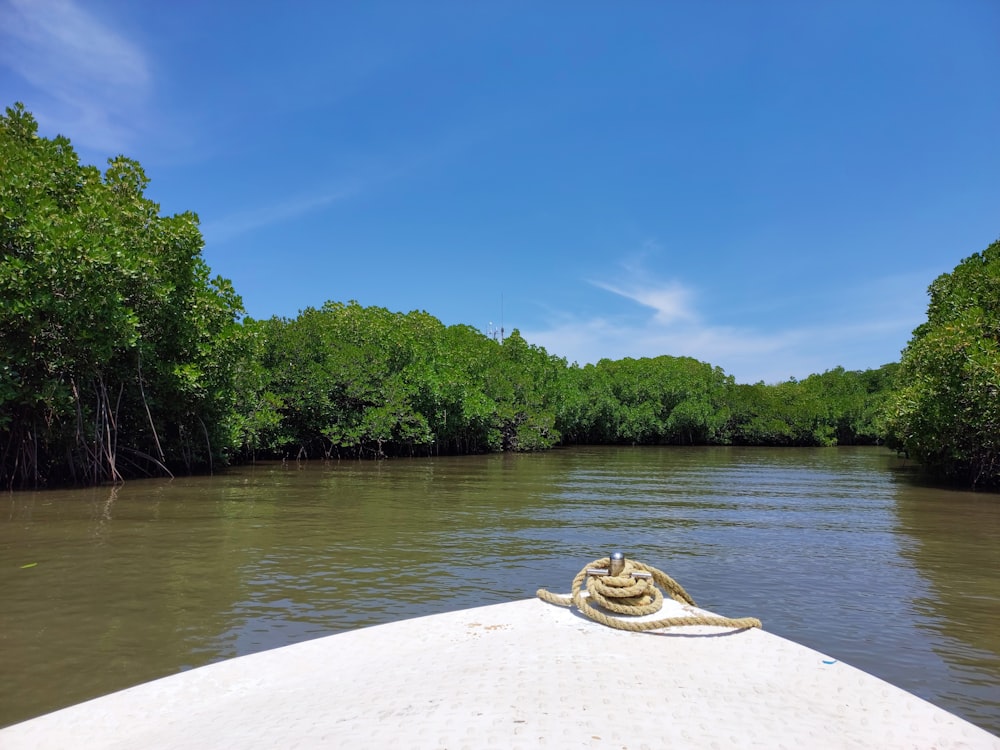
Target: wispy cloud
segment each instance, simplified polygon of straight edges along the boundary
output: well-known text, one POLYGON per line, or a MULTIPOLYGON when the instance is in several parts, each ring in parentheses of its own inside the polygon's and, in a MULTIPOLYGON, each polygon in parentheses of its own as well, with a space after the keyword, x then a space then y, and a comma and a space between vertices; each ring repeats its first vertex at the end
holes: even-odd
POLYGON ((920 290, 901 289, 897 279, 865 280, 860 288, 870 305, 858 301, 863 295, 843 292, 855 300, 848 318, 842 308, 832 310, 829 318, 808 325, 784 324, 769 327, 764 323, 708 323, 692 305, 693 293, 677 280, 659 285, 647 280, 643 286, 594 283, 598 287, 630 299, 653 313, 637 320, 634 315, 590 317, 572 314, 554 315, 551 326, 522 332, 528 341, 544 347, 549 353, 583 364, 609 359, 652 357, 661 355, 688 356, 719 366, 741 383, 778 382, 792 377, 801 378, 839 366, 849 369, 868 369, 897 360, 914 327, 923 320, 924 300, 920 290))
POLYGON ((695 321, 696 317, 693 307, 693 292, 677 282, 669 282, 661 286, 649 285, 625 287, 598 281, 591 281, 594 285, 654 310, 655 314, 654 318, 657 323, 667 325, 676 321, 695 321))
POLYGON ((287 196, 274 196, 268 201, 250 208, 208 220, 201 226, 206 242, 225 242, 250 232, 310 214, 342 201, 377 189, 420 169, 430 158, 427 153, 417 152, 397 162, 385 165, 374 162, 334 180, 338 186, 323 185, 310 192, 287 196))
POLYGON ((122 34, 101 21, 74 0, 1 0, 0 5, 0 63, 14 72, 26 83, 32 99, 25 102, 45 128, 72 134, 74 142, 91 148, 114 152, 122 151, 130 144, 137 108, 148 96, 152 83, 150 66, 141 48, 122 34))
POLYGON ((207 242, 225 242, 246 233, 311 213, 353 195, 356 191, 352 189, 343 189, 296 196, 265 206, 232 214, 206 223, 201 227, 207 242))

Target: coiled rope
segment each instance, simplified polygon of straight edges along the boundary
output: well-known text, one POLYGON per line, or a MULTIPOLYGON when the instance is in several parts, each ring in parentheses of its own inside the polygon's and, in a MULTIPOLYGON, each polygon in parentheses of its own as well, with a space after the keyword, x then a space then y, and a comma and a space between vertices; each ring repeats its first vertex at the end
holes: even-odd
POLYGON ((613 628, 636 632, 676 626, 705 625, 739 629, 762 628, 760 620, 755 618, 730 618, 713 615, 694 614, 648 621, 627 620, 612 616, 592 606, 591 602, 610 612, 622 615, 635 616, 654 614, 662 608, 663 594, 656 584, 663 588, 675 601, 694 607, 698 605, 677 581, 662 571, 637 561, 625 559, 623 568, 618 575, 595 575, 590 572, 602 569, 611 571, 611 557, 606 557, 594 561, 582 569, 573 580, 571 595, 554 594, 541 588, 535 594, 544 601, 566 607, 574 606, 590 619, 613 628), (586 580, 586 597, 582 589, 586 580))

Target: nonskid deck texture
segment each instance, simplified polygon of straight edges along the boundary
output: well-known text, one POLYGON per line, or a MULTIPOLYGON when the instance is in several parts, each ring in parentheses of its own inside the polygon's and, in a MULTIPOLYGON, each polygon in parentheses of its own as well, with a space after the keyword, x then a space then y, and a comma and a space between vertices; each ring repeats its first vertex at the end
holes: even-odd
MULTIPOLYGON (((336 747, 365 748, 577 748, 1000 748, 1000 738, 860 670, 767 632, 698 626, 643 633, 617 631, 583 618, 577 612, 533 599, 403 621, 335 635, 223 662, 148 683, 0 730, 0 748, 293 748, 336 747)), ((667 600, 660 617, 701 611, 667 600)))

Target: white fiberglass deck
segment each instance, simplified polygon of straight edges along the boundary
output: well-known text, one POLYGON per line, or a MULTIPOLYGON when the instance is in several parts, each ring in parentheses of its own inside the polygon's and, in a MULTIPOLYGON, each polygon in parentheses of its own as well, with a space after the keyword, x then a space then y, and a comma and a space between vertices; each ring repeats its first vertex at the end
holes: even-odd
MULTIPOLYGON (((850 666, 761 630, 731 631, 705 626, 678 628, 662 633, 631 633, 600 626, 571 611, 532 599, 404 621, 345 633, 211 665, 148 683, 0 730, 0 746, 6 750, 25 748, 457 748, 576 747, 641 748, 1000 748, 1000 739, 926 702, 850 666)), ((659 617, 687 613, 688 609, 668 599, 659 617)))

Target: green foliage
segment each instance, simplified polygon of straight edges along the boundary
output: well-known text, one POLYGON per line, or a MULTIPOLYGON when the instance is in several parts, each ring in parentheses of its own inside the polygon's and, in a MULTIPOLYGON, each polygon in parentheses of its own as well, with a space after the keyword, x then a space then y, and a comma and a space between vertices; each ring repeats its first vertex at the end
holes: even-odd
POLYGON ((726 393, 732 386, 732 379, 719 368, 685 357, 660 356, 656 358, 603 360, 596 365, 571 368, 570 377, 574 392, 570 397, 571 409, 564 409, 562 429, 576 442, 626 444, 707 444, 723 442, 728 410, 726 393))
POLYGON ((882 405, 891 389, 896 364, 888 364, 877 370, 861 371, 847 371, 839 367, 821 374, 812 375, 801 381, 792 380, 774 385, 738 385, 733 388, 731 398, 731 414, 728 430, 730 440, 736 444, 774 446, 822 446, 881 443, 884 432, 879 420, 882 405))
POLYGON ((413 451, 430 443, 432 437, 427 418, 414 407, 428 398, 425 381, 414 373, 427 370, 427 358, 420 329, 436 332, 442 325, 424 313, 394 314, 382 308, 364 308, 353 302, 349 304, 329 303, 319 310, 310 307, 293 320, 272 319, 264 327, 264 370, 271 375, 266 388, 281 417, 279 429, 269 431, 264 444, 273 451, 286 452, 294 448, 296 456, 320 456, 349 454, 384 456, 386 446, 413 451))
POLYGON ((18 104, 0 118, 0 299, 0 480, 5 484, 36 484, 48 477, 89 482, 119 479, 127 473, 162 471, 171 466, 191 468, 223 457, 228 444, 224 436, 235 364, 231 343, 237 334, 241 302, 226 280, 211 280, 200 256, 202 241, 194 213, 161 218, 158 206, 143 196, 148 180, 139 164, 122 156, 111 159, 104 174, 80 163, 67 138, 39 138, 35 119, 18 104))
POLYGON ((935 281, 929 322, 917 332, 904 368, 909 384, 891 410, 884 408, 896 365, 865 372, 836 370, 777 385, 738 385, 718 367, 686 357, 660 356, 571 366, 514 332, 500 343, 467 326, 446 326, 425 312, 395 313, 382 308, 332 302, 302 311, 295 319, 242 320, 242 302, 228 280, 209 277, 196 214, 163 215, 144 194, 149 182, 139 163, 121 156, 111 159, 105 172, 80 164, 67 138, 39 138, 34 118, 18 104, 0 118, 0 484, 32 485, 49 480, 93 483, 158 472, 205 469, 235 457, 359 457, 540 450, 567 443, 822 445, 878 442, 890 423, 904 445, 930 463, 964 462, 962 470, 986 477, 995 459, 998 313, 995 246, 962 271, 935 281))
POLYGON ((255 448, 291 457, 407 455, 549 448, 558 440, 551 391, 565 363, 526 343, 516 331, 501 345, 466 326, 447 327, 424 312, 392 313, 382 308, 329 302, 320 309, 308 308, 294 320, 276 319, 253 325, 262 338, 261 378, 256 381, 254 403, 269 403, 268 416, 278 416, 245 433, 255 448))
POLYGON ((1000 304, 1000 241, 963 260, 951 273, 941 275, 930 285, 927 321, 916 329, 904 353, 899 368, 899 389, 886 411, 891 443, 906 451, 934 475, 975 486, 1000 486, 1000 304))
POLYGON ((603 360, 596 365, 572 366, 525 341, 517 330, 501 344, 466 326, 446 327, 424 312, 396 313, 351 303, 304 310, 295 320, 274 319, 253 324, 262 351, 259 367, 247 369, 256 378, 251 403, 258 405, 246 418, 245 445, 248 450, 289 457, 414 455, 545 449, 560 443, 817 445, 873 443, 881 439, 875 420, 891 380, 892 364, 877 371, 849 372, 840 368, 799 381, 773 385, 738 386, 721 369, 689 358, 664 356, 650 359, 603 360))
POLYGON ((424 312, 392 313, 382 308, 329 302, 320 309, 308 308, 293 320, 246 321, 244 328, 252 331, 260 362, 246 369, 242 440, 247 454, 291 457, 378 456, 542 450, 558 444, 748 444, 781 446, 874 443, 881 439, 875 420, 891 382, 892 364, 876 371, 850 372, 840 369, 777 385, 739 386, 719 368, 689 358, 664 356, 648 359, 603 360, 596 365, 573 366, 524 340, 517 330, 501 344, 466 326, 447 327, 424 312))

